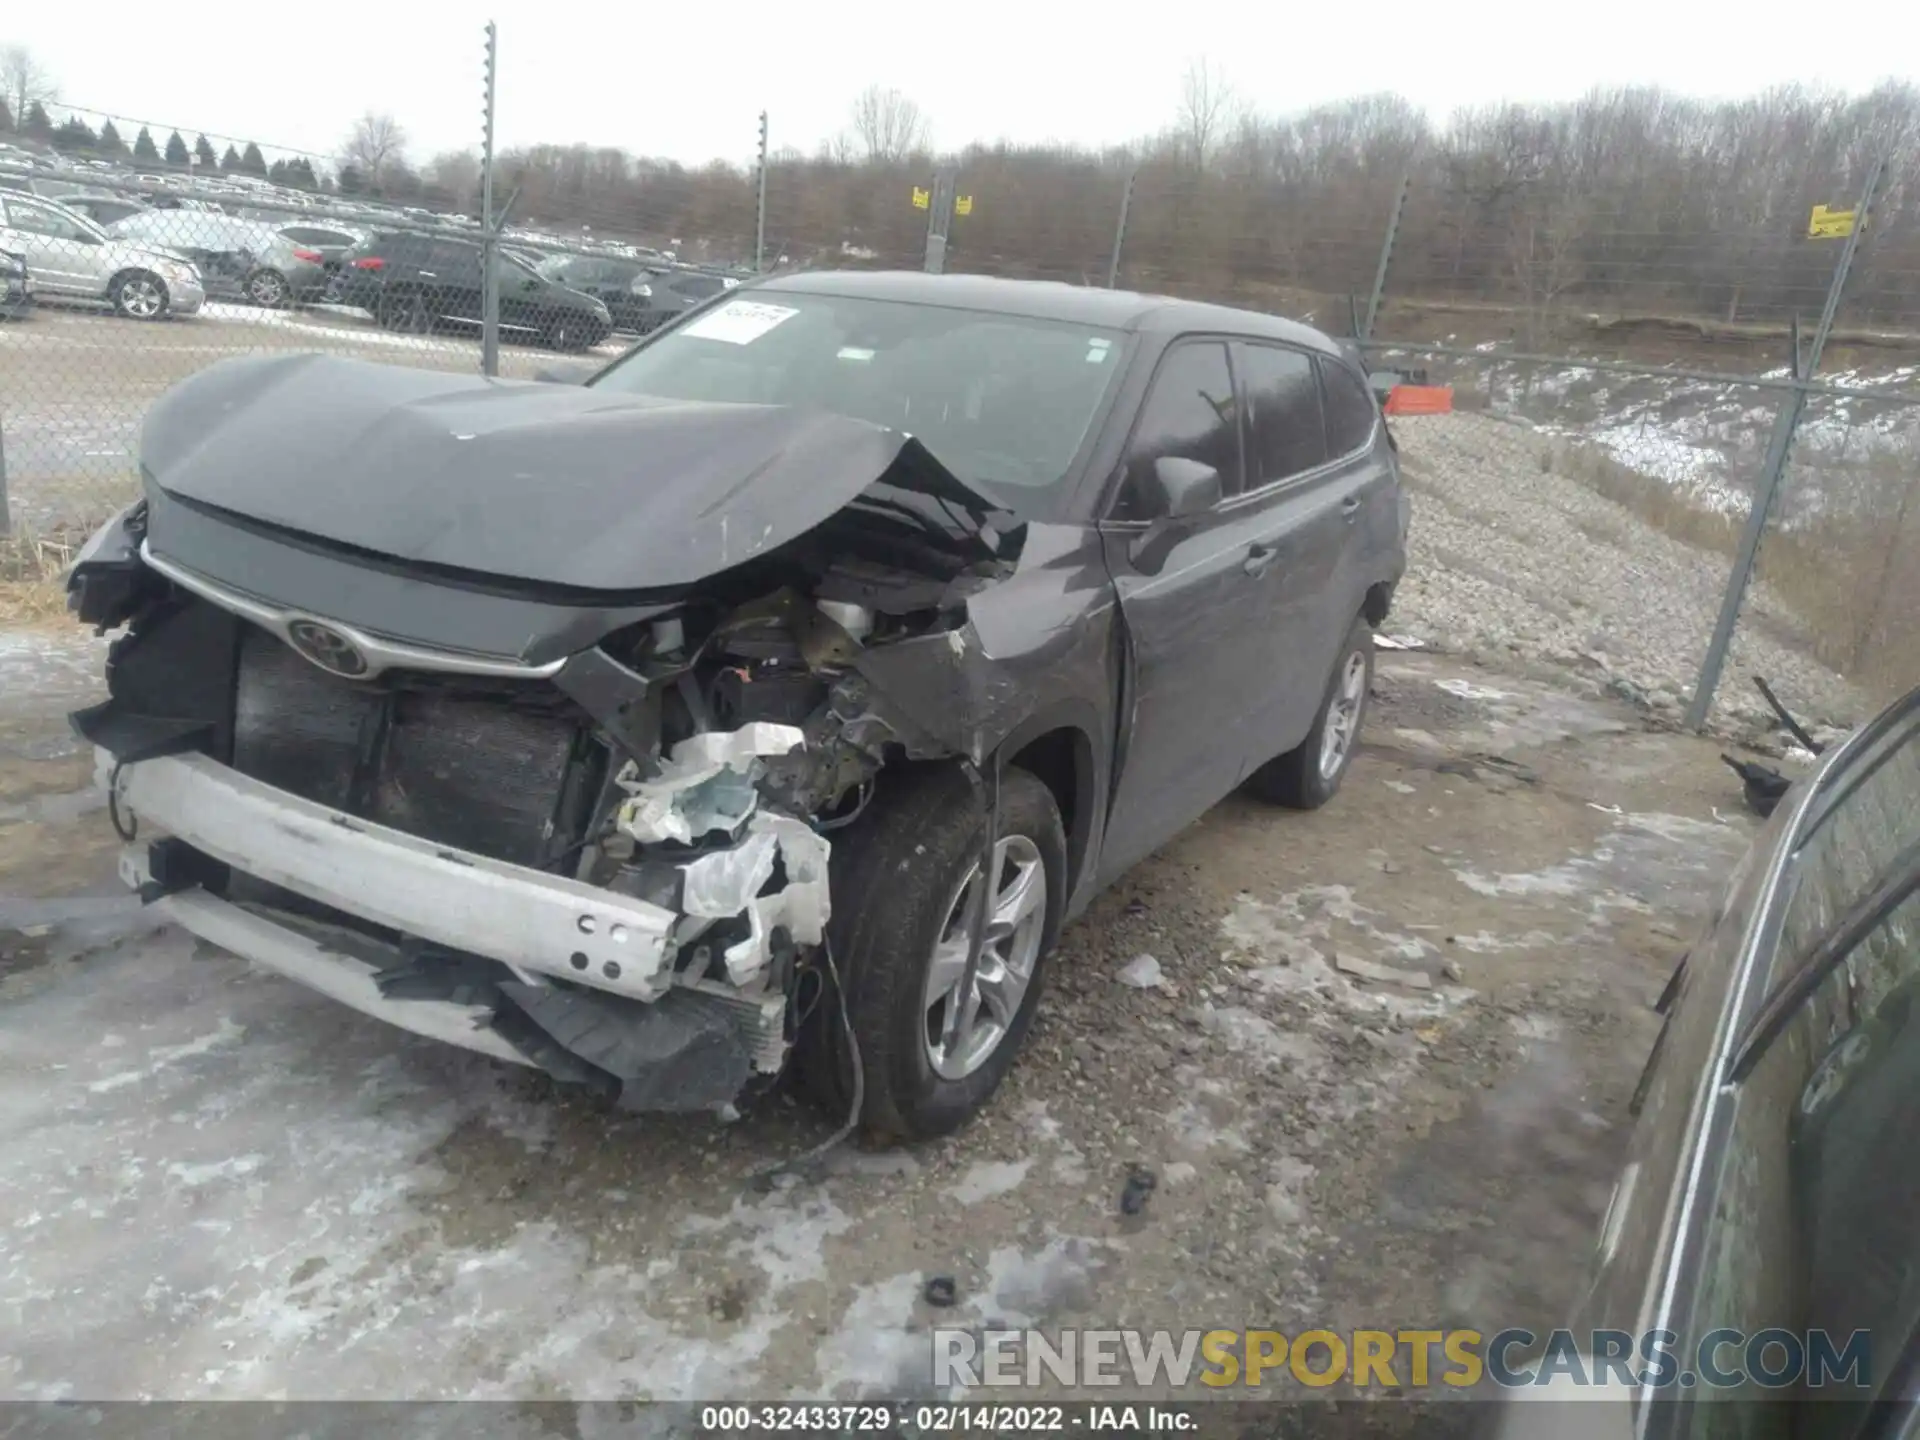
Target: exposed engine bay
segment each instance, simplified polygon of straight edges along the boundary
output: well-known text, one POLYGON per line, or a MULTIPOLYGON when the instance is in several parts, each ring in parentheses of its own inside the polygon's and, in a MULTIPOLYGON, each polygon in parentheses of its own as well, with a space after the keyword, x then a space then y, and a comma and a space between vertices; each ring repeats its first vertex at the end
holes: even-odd
MULTIPOLYGON (((70 580, 71 607, 96 627, 129 626, 111 647, 108 702, 74 715, 76 730, 96 745, 127 853, 122 874, 148 898, 206 910, 200 932, 218 938, 250 916, 310 946, 279 968, 398 1023, 532 1064, 648 1111, 723 1107, 779 1074, 809 1013, 827 993, 834 833, 858 822, 892 765, 938 759, 972 768, 997 740, 996 687, 962 672, 983 663, 966 600, 1009 572, 1019 539, 963 517, 937 526, 883 506, 850 506, 796 540, 672 597, 632 607, 639 617, 558 660, 529 665, 395 646, 376 633, 267 603, 156 548, 155 515, 182 525, 209 519, 153 484, 146 500, 94 537, 70 580), (531 929, 528 906, 484 925, 475 907, 503 897, 508 868, 552 878, 567 930, 531 929), (301 854, 271 858, 296 831, 342 851, 323 879, 301 854), (352 958, 371 987, 301 972, 352 958), (417 1023, 425 1006, 454 1006, 460 1020, 417 1023), (200 814, 200 801, 217 792, 228 809, 200 814), (490 886, 482 862, 503 868, 490 886)), ((221 938, 259 960, 262 946, 221 938)))

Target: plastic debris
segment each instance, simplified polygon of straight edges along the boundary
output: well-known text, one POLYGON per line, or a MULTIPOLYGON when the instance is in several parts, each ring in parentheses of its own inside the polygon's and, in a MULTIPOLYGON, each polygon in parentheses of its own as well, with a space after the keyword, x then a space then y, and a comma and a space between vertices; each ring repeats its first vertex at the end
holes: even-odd
POLYGON ((1376 634, 1374 640, 1376 649, 1418 651, 1426 648, 1425 642, 1417 637, 1398 635, 1376 634))
POLYGON ((728 914, 746 913, 750 935, 722 952, 728 975, 735 985, 744 986, 763 973, 769 959, 772 932, 783 927, 795 944, 810 945, 822 943, 831 911, 828 883, 829 842, 803 823, 792 818, 763 812, 750 821, 748 840, 738 849, 767 840, 776 843, 787 881, 781 890, 768 896, 753 894, 747 903, 728 914))
POLYGON ((1157 958, 1147 952, 1136 956, 1121 968, 1116 977, 1120 983, 1139 989, 1157 988, 1163 985, 1164 979, 1162 968, 1157 958))
POLYGON ((630 762, 617 781, 630 794, 619 810, 618 828, 642 844, 671 840, 687 843, 714 830, 735 831, 756 810, 761 757, 784 755, 805 744, 804 733, 797 727, 757 721, 730 732, 703 732, 676 744, 657 776, 643 780, 630 762))
POLYGON ((1153 1173, 1143 1167, 1135 1166, 1130 1170, 1120 1196, 1120 1209, 1124 1215, 1138 1215, 1145 1209, 1148 1199, 1157 1186, 1157 1180, 1153 1173))
POLYGON ((1372 982, 1396 984, 1418 990, 1431 990, 1433 983, 1431 977, 1423 972, 1385 965, 1336 951, 1335 965, 1338 970, 1372 982))

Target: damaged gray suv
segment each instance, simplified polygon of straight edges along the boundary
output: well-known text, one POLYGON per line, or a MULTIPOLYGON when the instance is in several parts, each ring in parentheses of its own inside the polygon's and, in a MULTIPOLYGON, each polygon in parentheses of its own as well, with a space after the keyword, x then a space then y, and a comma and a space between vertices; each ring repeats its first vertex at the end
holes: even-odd
POLYGON ((1305 809, 1330 798, 1349 764, 1369 691, 1372 639, 1404 567, 1408 510, 1386 426, 1353 354, 1314 330, 1262 315, 1127 293, 965 277, 825 273, 748 284, 682 317, 580 385, 497 381, 300 354, 229 360, 196 374, 155 404, 140 440, 144 498, 93 537, 70 575, 70 606, 84 622, 114 630, 107 700, 73 717, 99 755, 127 882, 191 932, 382 1020, 588 1086, 639 1110, 720 1109, 770 1087, 784 1071, 879 1134, 911 1139, 952 1130, 992 1095, 1030 1027, 1054 937, 1101 889, 1238 786, 1305 809))

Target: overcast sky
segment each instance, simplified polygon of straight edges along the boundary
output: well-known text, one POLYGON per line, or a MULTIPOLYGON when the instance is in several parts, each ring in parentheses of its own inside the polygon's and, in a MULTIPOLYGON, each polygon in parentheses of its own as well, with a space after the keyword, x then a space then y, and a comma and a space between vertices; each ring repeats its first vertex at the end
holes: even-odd
POLYGON ((941 149, 977 140, 1121 142, 1162 126, 1173 116, 1187 61, 1208 55, 1248 103, 1276 114, 1369 91, 1396 90, 1440 118, 1460 104, 1572 98, 1596 84, 1655 83, 1708 97, 1741 95, 1789 80, 1863 90, 1883 78, 1920 74, 1920 9, 1905 0, 1864 0, 1826 14, 1796 6, 1790 36, 1766 10, 1674 0, 1569 6, 1551 0, 1416 6, 1393 3, 1277 4, 1264 0, 1059 6, 1027 0, 899 0, 674 7, 525 1, 389 0, 377 4, 296 6, 199 0, 184 9, 107 15, 98 5, 20 2, 0 25, 0 43, 25 42, 57 79, 62 100, 147 120, 331 155, 354 117, 367 109, 392 111, 411 137, 413 158, 478 142, 483 22, 500 25, 500 144, 583 141, 693 162, 750 158, 758 110, 770 111, 773 143, 809 150, 844 124, 850 98, 872 81, 899 87, 922 104, 941 149))

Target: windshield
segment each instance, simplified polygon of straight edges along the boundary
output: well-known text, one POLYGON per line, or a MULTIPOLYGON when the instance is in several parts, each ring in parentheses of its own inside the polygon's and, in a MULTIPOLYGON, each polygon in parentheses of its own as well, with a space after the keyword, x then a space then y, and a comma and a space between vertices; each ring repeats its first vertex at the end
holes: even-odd
POLYGON ((1002 493, 1015 510, 1044 510, 1045 492, 1063 481, 1121 365, 1121 333, 1096 327, 929 305, 758 289, 728 300, 636 349, 593 383, 598 388, 687 400, 792 405, 819 409, 912 433, 952 472, 1002 493))

